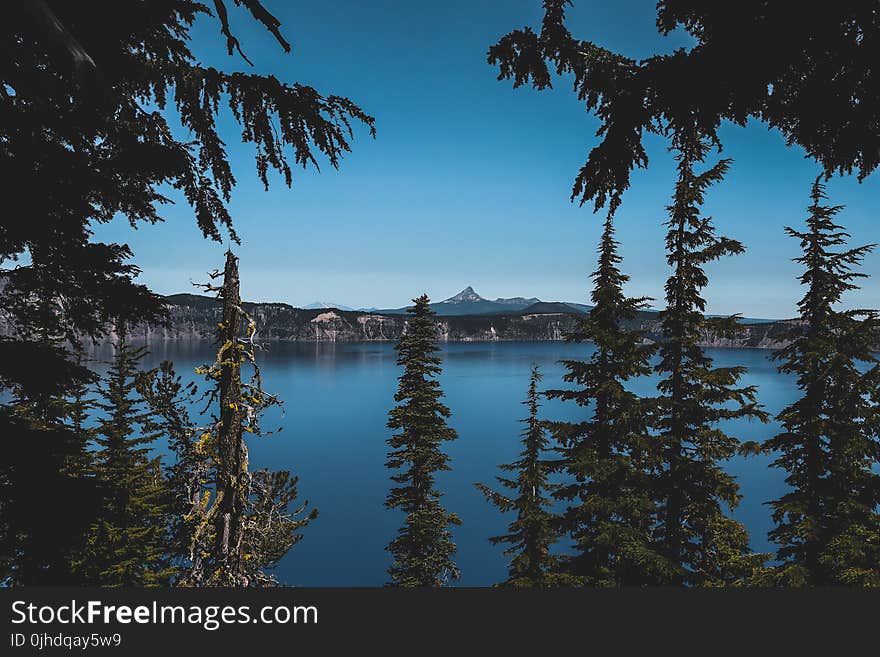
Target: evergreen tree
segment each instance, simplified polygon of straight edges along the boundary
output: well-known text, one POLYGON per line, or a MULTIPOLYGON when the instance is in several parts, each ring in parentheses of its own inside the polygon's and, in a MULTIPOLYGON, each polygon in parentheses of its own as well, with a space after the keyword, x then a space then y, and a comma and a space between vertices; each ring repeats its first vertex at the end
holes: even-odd
POLYGON ((69 553, 82 538, 94 505, 85 479, 60 472, 83 445, 47 413, 35 422, 33 397, 50 393, 60 401, 89 375, 76 366, 71 339, 106 336, 111 321, 151 322, 162 318, 163 300, 133 280, 139 270, 129 262, 133 252, 125 245, 96 240, 94 227, 120 215, 133 225, 161 222, 170 189, 185 200, 205 237, 220 241, 224 230, 236 241, 227 204, 236 179, 217 116, 226 111, 240 126, 239 138, 254 147, 254 172, 267 187, 273 171, 290 187, 297 167, 317 166, 323 159, 335 168, 350 149, 356 123, 373 132, 373 119, 347 98, 272 76, 208 67, 189 48, 194 22, 215 20, 230 55, 244 57, 244 46, 235 35, 252 16, 286 52, 291 48, 280 32, 280 22, 257 0, 226 2, 118 0, 114 3, 30 0, 4 5, 0 34, 4 55, 0 60, 0 178, 10 190, 39 190, 38 194, 6 194, 0 226, 0 318, 13 331, 0 337, 0 434, 17 447, 0 452, 0 515, 0 570, 17 582, 70 584, 69 553), (56 518, 46 515, 41 490, 54 490, 56 518), (38 339, 46 330, 53 339, 38 339))
POLYGON ((537 365, 532 368, 527 398, 523 403, 528 407, 529 416, 522 420, 526 425, 522 433, 522 450, 518 461, 500 466, 503 470, 516 473, 516 479, 498 475, 497 481, 519 495, 513 499, 482 484, 474 484, 502 513, 516 511, 516 518, 508 525, 508 533, 490 538, 493 544, 510 544, 503 554, 512 556, 508 569, 508 579, 502 584, 520 588, 557 586, 572 583, 571 579, 556 573, 558 559, 549 550, 558 539, 557 518, 548 508, 552 503, 548 493, 557 487, 548 481, 552 465, 541 457, 549 447, 543 422, 539 419, 538 412, 540 407, 538 385, 542 378, 537 365))
POLYGON ((677 569, 661 583, 712 586, 747 582, 759 575, 763 555, 749 555, 748 537, 741 524, 725 516, 725 508, 735 508, 740 498, 735 478, 723 470, 723 462, 742 449, 739 440, 719 427, 719 422, 737 419, 768 419, 756 400, 755 386, 736 387, 745 367, 716 368, 697 340, 707 327, 723 333, 734 330, 736 317, 715 321, 704 317, 705 303, 699 292, 709 283, 703 268, 706 263, 745 250, 739 242, 715 235, 711 218, 699 216, 705 192, 710 185, 722 179, 730 163, 725 159, 698 175, 693 168, 706 156, 709 146, 687 127, 674 132, 678 177, 667 223, 667 261, 673 271, 666 283, 666 307, 660 314, 663 338, 655 371, 661 378, 654 420, 662 468, 656 482, 660 505, 658 536, 663 554, 677 569))
POLYGON ((134 347, 128 341, 126 327, 121 323, 118 328, 114 357, 98 391, 100 399, 95 404, 104 414, 96 430, 97 449, 93 467, 102 492, 101 513, 89 534, 85 550, 74 566, 89 584, 105 586, 155 586, 167 584, 174 573, 167 556, 167 525, 169 506, 168 492, 159 457, 150 457, 150 449, 157 436, 143 430, 148 424, 148 414, 136 390, 139 364, 146 351, 144 347, 134 347))
MULTIPOLYGON (((718 127, 728 120, 742 126, 752 117, 782 131, 790 144, 798 144, 830 174, 856 171, 862 180, 880 165, 880 99, 873 80, 880 27, 874 2, 829 2, 814 4, 806 13, 790 3, 749 0, 734 2, 707 2, 703 0, 659 0, 656 4, 658 29, 663 35, 688 33, 694 42, 690 49, 671 45, 663 52, 636 60, 574 35, 567 28, 566 11, 575 0, 543 0, 543 17, 538 31, 527 26, 510 32, 488 49, 488 62, 498 67, 499 79, 513 79, 514 88, 530 82, 537 90, 552 87, 553 75, 570 75, 578 100, 599 120, 598 140, 575 178, 572 194, 583 202, 594 200, 598 209, 610 198, 612 212, 630 183, 632 169, 649 165, 644 142, 645 133, 659 133, 682 116, 694 117, 700 136, 719 144, 718 127)), ((602 25, 594 23, 591 27, 601 33, 602 25)))
POLYGON ((613 213, 608 213, 599 247, 598 267, 592 274, 594 285, 591 298, 595 306, 567 340, 575 342, 593 341, 595 349, 589 361, 565 360, 565 382, 576 384, 577 388, 547 391, 547 396, 573 402, 590 413, 588 419, 577 422, 553 422, 549 424, 561 456, 556 466, 565 472, 569 481, 553 493, 555 497, 569 504, 562 518, 561 528, 573 538, 576 554, 563 562, 566 571, 589 586, 643 585, 658 582, 669 576, 670 564, 658 551, 652 534, 656 509, 652 486, 656 463, 650 432, 651 400, 642 398, 624 386, 628 381, 651 374, 650 359, 655 350, 640 331, 629 328, 647 299, 626 297, 622 289, 628 278, 619 271, 620 258, 614 234, 613 213))
MULTIPOLYGON (((17 290, 3 289, 3 300, 10 306, 27 306, 26 321, 13 327, 14 333, 11 339, 0 338, 0 386, 11 391, 6 404, 0 406, 0 433, 5 439, 0 464, 0 581, 21 585, 72 585, 78 583, 72 563, 83 546, 84 536, 95 518, 98 493, 89 469, 91 457, 87 447, 92 435, 84 423, 88 410, 87 389, 95 380, 95 375, 84 366, 80 342, 66 336, 58 321, 57 306, 49 299, 22 298, 17 290), (50 513, 46 507, 46 490, 52 491, 53 504, 50 513), (3 351, 15 342, 17 350, 3 351)), ((46 273, 41 268, 30 268, 29 275, 40 279, 46 273)))
MULTIPOLYGON (((176 444, 179 470, 175 482, 183 489, 175 491, 185 511, 184 520, 190 527, 179 530, 178 536, 189 537, 188 562, 180 584, 187 586, 271 586, 277 582, 268 571, 302 538, 301 529, 317 516, 316 508, 305 514, 309 501, 291 510, 290 505, 298 496, 298 479, 288 471, 249 470, 246 435, 263 435, 259 418, 266 409, 280 405, 278 398, 263 391, 260 371, 256 359, 256 323, 242 308, 237 258, 229 250, 223 273, 215 272, 214 277, 223 277, 223 285, 206 287, 217 292, 222 302, 222 319, 218 327, 219 348, 215 362, 197 370, 213 385, 209 398, 219 406, 211 426, 198 432, 198 438, 194 441, 186 428, 176 444), (250 367, 252 374, 248 382, 242 379, 242 367, 250 367)), ((177 416, 171 424, 175 431, 186 426, 183 412, 171 410, 177 416)))
POLYGON ((796 260, 805 268, 799 280, 807 289, 799 304, 802 325, 793 329, 790 344, 776 352, 780 372, 795 375, 802 396, 777 415, 783 430, 765 443, 765 449, 778 455, 772 465, 785 471, 790 491, 771 503, 775 525, 769 536, 779 544, 777 574, 785 585, 821 585, 838 584, 880 586, 880 475, 876 472, 880 456, 880 370, 875 353, 880 326, 876 312, 863 310, 835 310, 844 293, 857 287, 854 282, 865 275, 853 270, 874 245, 841 250, 849 236, 835 220, 842 207, 822 204, 826 197, 820 177, 813 183, 806 231, 785 228, 788 234, 799 240, 804 254, 796 260))
MULTIPOLYGON (((72 380, 69 389, 68 397, 64 406, 63 412, 72 430, 79 438, 77 442, 79 450, 75 457, 77 471, 84 472, 88 470, 93 458, 87 447, 94 439, 94 430, 88 426, 89 414, 94 408, 94 402, 91 398, 91 390, 86 380, 72 380)), ((74 364, 85 371, 87 358, 79 348, 74 355, 74 364)))
POLYGON ((441 449, 442 442, 457 439, 457 433, 445 423, 451 412, 441 401, 443 394, 436 377, 442 372, 441 360, 437 355, 437 331, 427 295, 414 299, 414 306, 409 309, 409 320, 397 346, 399 365, 404 367, 394 399, 399 404, 390 411, 387 426, 396 432, 387 442, 391 448, 386 464, 388 468, 398 471, 390 477, 398 486, 391 488, 385 504, 406 514, 405 522, 387 548, 394 558, 389 571, 394 585, 413 587, 443 585, 447 580, 459 578, 459 569, 451 558, 456 549, 449 526, 460 524, 458 516, 445 510, 440 503, 441 494, 435 487, 435 476, 438 471, 449 470, 448 457, 441 449))
POLYGON ((194 558, 190 551, 193 545, 193 524, 187 519, 193 512, 199 509, 208 483, 208 473, 210 469, 210 455, 196 446, 199 434, 198 428, 191 415, 190 409, 199 399, 199 393, 194 383, 184 384, 175 371, 170 361, 163 361, 159 367, 142 374, 137 381, 138 393, 148 402, 150 413, 146 428, 167 440, 168 446, 174 457, 166 472, 170 498, 168 552, 177 568, 183 572, 194 558))

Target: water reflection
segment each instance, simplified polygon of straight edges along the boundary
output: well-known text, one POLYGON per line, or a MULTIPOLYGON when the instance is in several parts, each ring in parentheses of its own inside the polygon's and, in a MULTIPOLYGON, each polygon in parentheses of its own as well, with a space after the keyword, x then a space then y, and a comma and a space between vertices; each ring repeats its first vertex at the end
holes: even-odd
MULTIPOLYGON (((385 467, 387 410, 392 406, 399 371, 392 343, 269 343, 260 358, 266 389, 279 395, 284 403, 284 414, 275 411, 266 418, 266 427, 282 426, 281 434, 251 441, 251 460, 255 467, 289 468, 301 477, 300 493, 320 509, 320 515, 278 570, 281 581, 298 585, 377 585, 385 582, 388 556, 384 549, 399 524, 400 517, 382 506, 389 484, 385 467)), ((438 477, 445 505, 463 518, 463 525, 455 530, 463 585, 487 585, 502 579, 506 564, 500 548, 492 547, 485 538, 501 532, 506 522, 471 485, 477 481, 489 481, 496 473, 496 465, 513 459, 518 451, 519 418, 532 362, 542 366, 545 387, 562 387, 560 359, 588 358, 593 346, 548 342, 542 343, 452 343, 443 346, 444 371, 442 385, 453 413, 451 423, 461 438, 448 446, 453 470, 438 477)), ((766 457, 731 460, 729 470, 738 476, 745 496, 735 515, 749 526, 755 550, 771 549, 765 537, 771 521, 765 501, 777 497, 783 487, 781 473, 768 469, 766 457)), ((719 366, 744 365, 750 369, 743 383, 757 385, 762 403, 774 414, 798 393, 791 378, 780 376, 764 350, 709 350, 719 366)), ((214 358, 213 346, 198 342, 162 342, 152 344, 145 364, 151 367, 168 358, 185 379, 199 381, 192 368, 214 358)), ((776 427, 743 421, 730 424, 730 431, 743 440, 764 440, 776 427)), ((577 418, 578 409, 556 401, 544 404, 544 416, 559 419, 577 418)), ((633 385, 640 393, 651 394, 654 383, 646 379, 633 385)), ((108 347, 95 348, 93 356, 105 361, 111 355, 108 347)))

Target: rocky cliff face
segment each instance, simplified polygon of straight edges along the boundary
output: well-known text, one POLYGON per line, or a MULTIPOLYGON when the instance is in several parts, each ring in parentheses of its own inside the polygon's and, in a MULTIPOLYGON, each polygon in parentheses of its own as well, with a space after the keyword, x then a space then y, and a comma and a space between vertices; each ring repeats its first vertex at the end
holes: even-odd
MULTIPOLYGON (((244 303, 244 309, 257 321, 258 339, 272 341, 316 341, 321 342, 396 341, 406 329, 406 315, 344 310, 329 308, 299 309, 283 303, 244 303)), ((439 340, 451 342, 508 341, 558 341, 574 330, 583 314, 565 304, 538 303, 521 310, 512 310, 508 313, 472 314, 437 316, 436 321, 439 340)), ((149 341, 209 341, 214 339, 221 316, 220 303, 214 298, 196 295, 183 294, 166 297, 170 319, 166 327, 140 326, 132 331, 132 336, 149 341)), ((737 348, 775 349, 784 345, 784 333, 792 326, 793 321, 745 324, 733 337, 723 337, 706 330, 701 341, 702 346, 737 348)), ((648 340, 661 340, 660 325, 655 312, 641 312, 630 327, 644 330, 648 340)), ((0 335, 10 335, 14 329, 0 315, 0 335)))
MULTIPOLYGON (((322 308, 314 309, 300 309, 281 303, 244 304, 245 310, 257 321, 259 339, 285 341, 396 341, 406 329, 406 315, 388 314, 322 308)), ((576 329, 578 312, 552 312, 555 307, 544 312, 515 311, 508 314, 444 316, 436 319, 439 340, 453 342, 480 341, 547 341, 562 340, 566 334, 576 329)), ((176 295, 168 298, 170 325, 164 328, 140 327, 135 333, 148 340, 212 340, 220 317, 220 304, 212 298, 193 295, 176 295)), ((722 337, 706 331, 701 342, 704 346, 773 349, 783 345, 782 334, 791 324, 787 322, 745 325, 734 337, 722 337)), ((632 325, 646 331, 647 339, 660 340, 660 326, 655 313, 641 313, 632 325)))

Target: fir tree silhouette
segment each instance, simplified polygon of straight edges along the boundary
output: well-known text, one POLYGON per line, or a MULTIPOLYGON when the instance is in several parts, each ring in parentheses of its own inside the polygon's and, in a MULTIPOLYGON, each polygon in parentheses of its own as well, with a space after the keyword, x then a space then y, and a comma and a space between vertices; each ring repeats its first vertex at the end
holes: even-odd
POLYGON ((452 557, 456 549, 449 526, 460 524, 458 516, 445 510, 440 503, 441 492, 436 489, 436 472, 449 470, 448 457, 441 449, 443 442, 456 439, 457 433, 445 423, 451 412, 441 401, 443 393, 436 378, 442 371, 441 360, 437 355, 437 332, 427 294, 413 300, 405 332, 397 344, 398 364, 405 369, 400 376, 395 401, 399 404, 390 411, 387 426, 396 432, 386 441, 390 447, 386 465, 395 472, 391 477, 396 486, 392 487, 385 503, 388 508, 400 510, 406 515, 405 522, 387 548, 394 558, 389 571, 393 585, 408 587, 440 586, 459 577, 459 570, 452 557))
POLYGON ((880 457, 880 372, 876 354, 880 324, 876 311, 834 309, 846 292, 857 288, 855 282, 866 275, 854 270, 875 245, 844 249, 849 234, 835 220, 842 207, 823 204, 826 197, 820 176, 812 185, 806 230, 785 229, 788 234, 799 241, 804 254, 796 259, 805 269, 799 280, 807 288, 799 304, 801 324, 790 331, 790 344, 775 353, 780 372, 796 376, 801 396, 778 414, 783 431, 765 442, 764 448, 777 456, 772 465, 787 472, 786 482, 791 490, 770 503, 776 525, 769 536, 781 546, 777 554, 779 582, 788 585, 847 585, 880 586, 880 477, 876 470, 880 457))
POLYGON ((167 527, 169 504, 169 493, 159 457, 149 455, 157 436, 144 430, 148 423, 148 410, 136 390, 140 362, 146 352, 145 347, 134 347, 129 343, 125 325, 119 325, 110 368, 99 388, 99 398, 95 404, 104 414, 95 432, 97 445, 93 468, 102 493, 101 514, 89 532, 87 546, 74 567, 88 584, 104 586, 159 586, 168 584, 175 571, 168 557, 167 527))
POLYGON ((619 271, 618 243, 614 236, 613 213, 608 213, 600 242, 597 268, 593 273, 592 310, 567 341, 595 343, 595 349, 589 361, 565 360, 565 381, 577 387, 546 392, 548 397, 574 402, 588 413, 588 418, 578 422, 548 422, 560 455, 556 467, 565 473, 567 480, 553 495, 568 504, 560 526, 574 541, 575 555, 563 561, 564 570, 590 586, 640 585, 661 582, 674 566, 659 552, 653 533, 656 511, 654 481, 657 465, 650 428, 653 400, 633 393, 625 384, 651 373, 650 361, 656 347, 645 341, 643 332, 629 327, 648 299, 626 297, 622 288, 629 278, 619 271))
POLYGON ((531 371, 526 401, 522 402, 528 409, 528 417, 520 421, 526 425, 522 432, 522 449, 519 460, 499 467, 513 476, 497 476, 497 481, 504 487, 513 491, 517 496, 513 498, 498 492, 483 484, 475 484, 488 500, 503 513, 515 511, 517 516, 508 526, 508 533, 490 538, 491 543, 510 545, 503 553, 511 557, 508 567, 508 578, 502 585, 523 588, 537 588, 571 584, 576 580, 557 571, 558 556, 551 554, 551 547, 559 539, 558 517, 548 509, 552 503, 549 493, 558 487, 550 483, 549 476, 552 471, 552 464, 542 458, 549 447, 544 424, 538 415, 540 405, 538 385, 542 377, 536 364, 531 371))
POLYGON ((736 507, 740 497, 736 480, 724 470, 723 462, 743 449, 739 440, 719 427, 719 422, 736 419, 766 421, 768 417, 757 402, 755 386, 737 386, 745 367, 713 367, 713 360, 697 342, 706 326, 728 334, 736 326, 736 317, 714 320, 704 318, 705 302, 700 291, 709 283, 703 265, 725 256, 741 253, 745 249, 740 242, 716 235, 710 218, 699 214, 706 190, 725 176, 730 160, 723 160, 699 174, 694 169, 707 155, 708 146, 687 123, 673 134, 678 176, 669 213, 666 241, 667 261, 673 271, 665 285, 666 305, 660 316, 664 341, 659 345, 659 361, 654 369, 660 379, 653 422, 661 463, 661 473, 656 484, 660 508, 658 537, 662 553, 677 569, 663 584, 710 586, 747 583, 761 576, 764 555, 751 555, 746 528, 726 515, 726 509, 736 507))

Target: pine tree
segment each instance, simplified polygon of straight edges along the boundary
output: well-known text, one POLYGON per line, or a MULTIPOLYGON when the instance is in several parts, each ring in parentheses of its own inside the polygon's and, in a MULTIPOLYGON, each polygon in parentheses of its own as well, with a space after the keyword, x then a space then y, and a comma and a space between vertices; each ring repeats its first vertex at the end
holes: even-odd
POLYGON ((150 457, 150 450, 157 436, 144 430, 149 416, 136 390, 139 364, 146 352, 145 347, 134 347, 128 341, 125 324, 119 324, 114 357, 98 391, 99 399, 95 406, 104 413, 96 431, 97 448, 93 467, 102 493, 101 514, 89 533, 87 546, 74 567, 87 583, 104 586, 152 586, 167 585, 174 572, 167 555, 168 491, 162 470, 160 457, 150 457))
POLYGON ((699 292, 709 283, 703 265, 724 256, 741 253, 745 248, 735 240, 715 236, 711 218, 699 216, 706 188, 722 179, 730 164, 724 159, 699 175, 693 169, 707 155, 708 144, 696 137, 693 129, 684 128, 674 132, 678 177, 672 202, 668 208, 667 261, 673 271, 666 283, 666 307, 660 314, 663 338, 655 371, 661 378, 654 422, 663 470, 656 480, 660 507, 658 535, 662 552, 677 570, 661 583, 707 586, 743 583, 758 575, 763 555, 749 555, 748 536, 741 524, 725 516, 725 509, 735 507, 741 497, 735 479, 723 469, 723 462, 742 449, 740 442, 717 425, 723 421, 739 419, 768 419, 756 400, 755 386, 736 387, 746 368, 740 367, 716 368, 697 340, 707 327, 727 333, 735 328, 736 316, 717 321, 704 318, 705 302, 699 292))
POLYGON ((651 400, 639 397, 625 386, 627 382, 649 374, 654 346, 645 342, 643 332, 629 328, 647 299, 625 297, 623 287, 629 278, 619 271, 620 258, 614 234, 613 213, 608 213, 600 243, 598 265, 592 275, 594 286, 591 297, 595 307, 566 340, 574 342, 592 341, 596 347, 589 361, 565 360, 565 382, 577 384, 577 388, 547 391, 547 396, 573 402, 589 412, 589 418, 578 422, 549 422, 561 456, 556 467, 565 472, 569 481, 553 493, 569 505, 562 518, 561 528, 573 538, 576 554, 563 562, 564 570, 590 586, 641 585, 661 581, 669 572, 670 564, 658 553, 652 533, 656 509, 652 486, 656 463, 651 450, 650 421, 651 400))
POLYGON ((70 584, 69 553, 82 538, 95 505, 86 480, 63 471, 65 462, 83 448, 80 441, 49 415, 35 422, 33 398, 51 392, 56 400, 68 399, 76 377, 89 376, 77 367, 70 343, 80 336, 105 338, 112 321, 153 322, 162 318, 163 299, 133 281, 138 271, 128 245, 99 242, 94 228, 120 215, 133 226, 162 221, 170 188, 183 197, 204 236, 220 242, 224 232, 237 241, 227 204, 240 173, 230 160, 219 114, 226 111, 239 127, 238 136, 253 147, 253 171, 267 188, 273 175, 290 187, 298 169, 326 162, 337 168, 351 148, 357 124, 374 134, 373 119, 347 98, 270 75, 205 65, 191 49, 194 22, 214 21, 230 55, 243 58, 247 46, 234 35, 255 20, 284 51, 291 51, 277 20, 259 0, 224 2, 117 0, 113 3, 32 0, 4 4, 0 35, 4 55, 0 60, 0 177, 8 190, 40 190, 40 194, 6 193, 0 224, 0 314, 12 331, 0 336, 0 434, 16 447, 0 451, 0 576, 19 583, 70 584), (54 516, 45 512, 44 491, 54 490, 54 516), (34 339, 47 331, 53 340, 34 339))
MULTIPOLYGON (((0 387, 8 387, 11 393, 0 409, 0 430, 5 447, 0 456, 0 580, 15 585, 74 585, 79 583, 72 564, 83 547, 85 533, 95 519, 98 495, 90 470, 91 456, 87 447, 92 437, 84 422, 88 410, 87 389, 97 378, 84 366, 81 346, 75 336, 66 336, 59 322, 57 305, 47 298, 22 297, 19 290, 3 289, 2 305, 28 308, 25 322, 14 326, 15 334, 10 341, 0 337, 0 387), (46 490, 52 492, 53 505, 46 509, 46 490), (14 343, 18 348, 7 352, 2 349, 14 343)), ((28 273, 38 287, 48 272, 35 266, 28 273)))
POLYGON ((199 509, 207 486, 210 467, 210 455, 203 450, 195 448, 199 433, 197 425, 191 415, 190 409, 201 398, 194 383, 184 384, 170 361, 163 361, 158 368, 145 372, 137 379, 137 392, 148 402, 150 414, 146 426, 148 430, 167 440, 168 446, 174 457, 166 472, 170 498, 168 544, 168 552, 179 571, 184 572, 193 559, 191 552, 194 540, 193 525, 187 518, 195 511, 199 509))
MULTIPOLYGON (((260 417, 266 409, 281 404, 277 398, 263 390, 261 375, 256 359, 256 323, 246 312, 241 301, 238 259, 228 250, 223 273, 215 272, 214 277, 223 277, 222 286, 205 286, 217 292, 222 302, 222 319, 218 327, 219 349, 214 363, 198 369, 213 387, 210 398, 220 406, 211 426, 198 432, 198 438, 192 442, 187 434, 178 442, 180 474, 176 481, 184 488, 176 492, 186 511, 183 519, 191 525, 178 534, 190 537, 186 571, 181 580, 183 586, 270 586, 278 583, 268 571, 302 538, 301 529, 317 516, 316 508, 307 513, 308 501, 293 509, 289 507, 298 495, 298 479, 288 471, 249 470, 246 435, 264 435, 260 425, 260 417), (242 379, 242 367, 250 367, 252 374, 248 381, 242 379)), ((182 413, 178 411, 174 426, 180 425, 182 413)))
MULTIPOLYGON (((91 390, 87 380, 71 380, 67 398, 64 405, 63 412, 74 434, 80 437, 78 441, 80 449, 73 458, 75 462, 75 469, 80 472, 87 472, 92 461, 92 457, 87 448, 94 439, 94 431, 88 426, 89 414, 94 408, 94 402, 91 398, 91 390)), ((79 347, 74 355, 74 364, 85 371, 87 358, 79 347)))
POLYGON ((516 473, 515 479, 503 476, 496 477, 498 482, 519 495, 513 499, 482 484, 474 484, 502 513, 516 511, 516 518, 508 526, 508 533, 490 538, 492 544, 510 544, 503 554, 512 556, 508 568, 508 578, 502 585, 522 588, 558 586, 572 583, 572 579, 556 572, 558 559, 550 550, 559 537, 556 515, 547 509, 553 503, 548 494, 557 487, 548 480, 553 466, 542 457, 549 447, 544 425, 538 415, 540 405, 538 385, 542 377, 536 364, 531 372, 527 398, 523 403, 528 409, 528 417, 522 420, 526 425, 522 433, 522 450, 517 461, 499 466, 504 471, 516 473))
POLYGON ((864 274, 854 271, 874 245, 841 250, 849 236, 834 219, 843 207, 824 205, 824 188, 819 177, 813 184, 806 232, 786 227, 787 234, 799 240, 804 254, 796 260, 806 269, 798 279, 807 289, 799 304, 801 324, 793 330, 790 344, 775 353, 781 373, 795 375, 802 396, 778 414, 783 430, 765 443, 765 449, 778 455, 772 466, 785 470, 790 491, 771 503, 775 525, 769 536, 781 546, 777 554, 779 581, 786 585, 826 585, 835 584, 880 586, 880 475, 876 472, 880 456, 880 371, 875 353, 880 326, 876 312, 863 310, 840 311, 833 308, 864 274))
POLYGON ((451 412, 441 401, 443 394, 436 377, 442 372, 441 360, 437 355, 437 332, 427 294, 414 299, 414 306, 409 309, 409 320, 397 346, 398 364, 404 368, 395 397, 397 404, 390 412, 387 426, 396 432, 387 442, 390 447, 386 467, 398 471, 390 477, 398 486, 391 488, 385 504, 388 508, 398 509, 406 514, 405 522, 387 548, 394 558, 389 571, 394 585, 412 587, 442 585, 450 579, 459 579, 459 569, 451 558, 456 549, 449 526, 461 524, 458 516, 445 510, 440 503, 441 493, 435 488, 437 471, 449 470, 448 457, 441 449, 442 442, 457 439, 457 433, 445 423, 451 412))
MULTIPOLYGON (((542 0, 543 14, 538 30, 528 26, 510 31, 488 49, 488 62, 497 67, 498 79, 512 80, 514 88, 530 83, 538 90, 552 87, 554 74, 570 77, 577 99, 599 122, 598 139, 576 176, 571 195, 602 207, 609 199, 612 212, 631 182, 632 169, 648 167, 645 135, 659 133, 682 116, 694 117, 700 136, 720 145, 719 127, 727 121, 742 125, 750 119, 766 122, 783 133, 789 144, 797 144, 829 174, 857 172, 861 181, 880 165, 880 102, 872 79, 877 58, 875 44, 880 33, 875 6, 869 2, 817 2, 809 12, 799 12, 792 3, 748 0, 733 2, 707 2, 700 0, 658 0, 656 26, 663 35, 688 33, 693 45, 684 49, 667 44, 668 50, 638 60, 572 34, 566 12, 575 0, 542 0)), ((590 27, 601 35, 602 22, 594 22, 590 27)))

